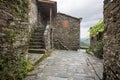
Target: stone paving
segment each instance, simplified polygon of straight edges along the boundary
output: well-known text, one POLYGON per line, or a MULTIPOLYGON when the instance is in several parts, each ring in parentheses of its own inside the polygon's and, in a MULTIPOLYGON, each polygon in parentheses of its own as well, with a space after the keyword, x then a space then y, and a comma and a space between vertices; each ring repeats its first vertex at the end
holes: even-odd
POLYGON ((34 54, 28 53, 27 58, 30 62, 34 64, 36 62, 45 54, 38 54, 32 53, 34 54))
POLYGON ((74 51, 57 50, 55 51, 53 51, 50 57, 49 57, 45 60, 40 63, 36 66, 35 70, 34 70, 30 73, 32 74, 28 76, 23 80, 101 80, 98 78, 102 78, 103 68, 102 60, 99 59, 95 57, 88 54, 86 54, 84 50, 74 51), (99 76, 99 77, 97 76, 98 74, 99 76))

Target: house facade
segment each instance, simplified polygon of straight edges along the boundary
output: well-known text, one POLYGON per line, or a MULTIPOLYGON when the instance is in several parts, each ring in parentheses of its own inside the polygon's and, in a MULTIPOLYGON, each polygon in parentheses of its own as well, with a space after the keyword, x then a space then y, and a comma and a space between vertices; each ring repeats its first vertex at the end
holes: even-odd
MULTIPOLYGON (((75 50, 79 49, 80 45, 80 26, 81 18, 77 18, 66 14, 61 13, 57 13, 57 2, 53 1, 45 0, 39 0, 36 2, 35 0, 31 0, 30 11, 29 16, 30 14, 30 20, 29 18, 30 26, 30 30, 34 31, 33 33, 34 34, 38 33, 42 34, 43 32, 43 35, 40 35, 43 41, 38 43, 44 44, 44 48, 42 48, 47 50, 52 49, 64 49, 75 50), (35 32, 39 30, 42 29, 42 31, 37 32, 35 32), (35 31, 33 30, 37 30, 35 31)), ((32 47, 41 46, 36 44, 38 42, 34 41, 36 42, 30 42, 33 44, 35 43, 36 45, 36 46, 34 45, 30 47, 32 47)), ((36 52, 36 50, 37 50, 37 53, 39 49, 36 49, 32 49, 32 52, 36 52)), ((38 35, 33 35, 33 37, 36 36, 40 36, 38 35)), ((30 51, 31 53, 31 48, 30 51)))
POLYGON ((53 42, 54 48, 59 49, 66 49, 75 50, 79 49, 80 45, 80 26, 81 18, 77 18, 66 14, 61 13, 57 13, 57 15, 54 20, 53 31, 53 42))

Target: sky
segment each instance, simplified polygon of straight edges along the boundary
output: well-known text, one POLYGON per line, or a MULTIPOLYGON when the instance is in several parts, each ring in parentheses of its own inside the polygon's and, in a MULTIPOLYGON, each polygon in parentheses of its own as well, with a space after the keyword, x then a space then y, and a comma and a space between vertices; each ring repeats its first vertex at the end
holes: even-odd
POLYGON ((57 1, 57 11, 63 13, 79 18, 81 17, 83 18, 81 24, 80 22, 81 27, 81 31, 80 35, 82 39, 85 38, 89 38, 89 31, 88 31, 90 27, 91 27, 98 22, 103 18, 103 0, 55 0, 53 1, 57 1))

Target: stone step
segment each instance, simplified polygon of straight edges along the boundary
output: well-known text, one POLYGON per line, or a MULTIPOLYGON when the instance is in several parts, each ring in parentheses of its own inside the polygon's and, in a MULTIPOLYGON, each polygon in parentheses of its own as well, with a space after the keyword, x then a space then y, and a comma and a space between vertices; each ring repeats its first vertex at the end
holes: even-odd
POLYGON ((44 44, 42 47, 42 45, 40 46, 29 46, 29 49, 41 49, 45 48, 44 44))
POLYGON ((35 28, 37 29, 33 29, 36 30, 46 30, 43 28, 35 28))
POLYGON ((30 42, 44 42, 44 40, 42 39, 36 39, 32 38, 34 39, 30 39, 30 42))
POLYGON ((44 29, 37 29, 32 32, 44 32, 44 29))
POLYGON ((44 31, 40 31, 36 30, 37 31, 33 31, 33 33, 41 33, 39 34, 44 33, 44 31))
POLYGON ((43 39, 43 36, 31 36, 32 39, 43 39))
POLYGON ((44 49, 28 49, 28 53, 33 53, 40 54, 44 54, 46 50, 44 49))
POLYGON ((44 33, 32 33, 31 37, 32 36, 43 36, 44 33))
POLYGON ((29 45, 44 45, 44 43, 40 42, 30 42, 29 45))
POLYGON ((31 35, 31 37, 43 37, 45 35, 31 35))

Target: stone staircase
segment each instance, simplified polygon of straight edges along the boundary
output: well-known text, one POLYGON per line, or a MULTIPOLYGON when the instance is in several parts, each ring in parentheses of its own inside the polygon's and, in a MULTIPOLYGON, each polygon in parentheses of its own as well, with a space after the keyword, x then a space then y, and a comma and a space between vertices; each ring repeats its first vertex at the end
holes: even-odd
POLYGON ((43 38, 44 36, 44 27, 39 27, 35 29, 31 35, 30 41, 29 44, 28 53, 39 54, 44 54, 45 52, 45 46, 43 38))

